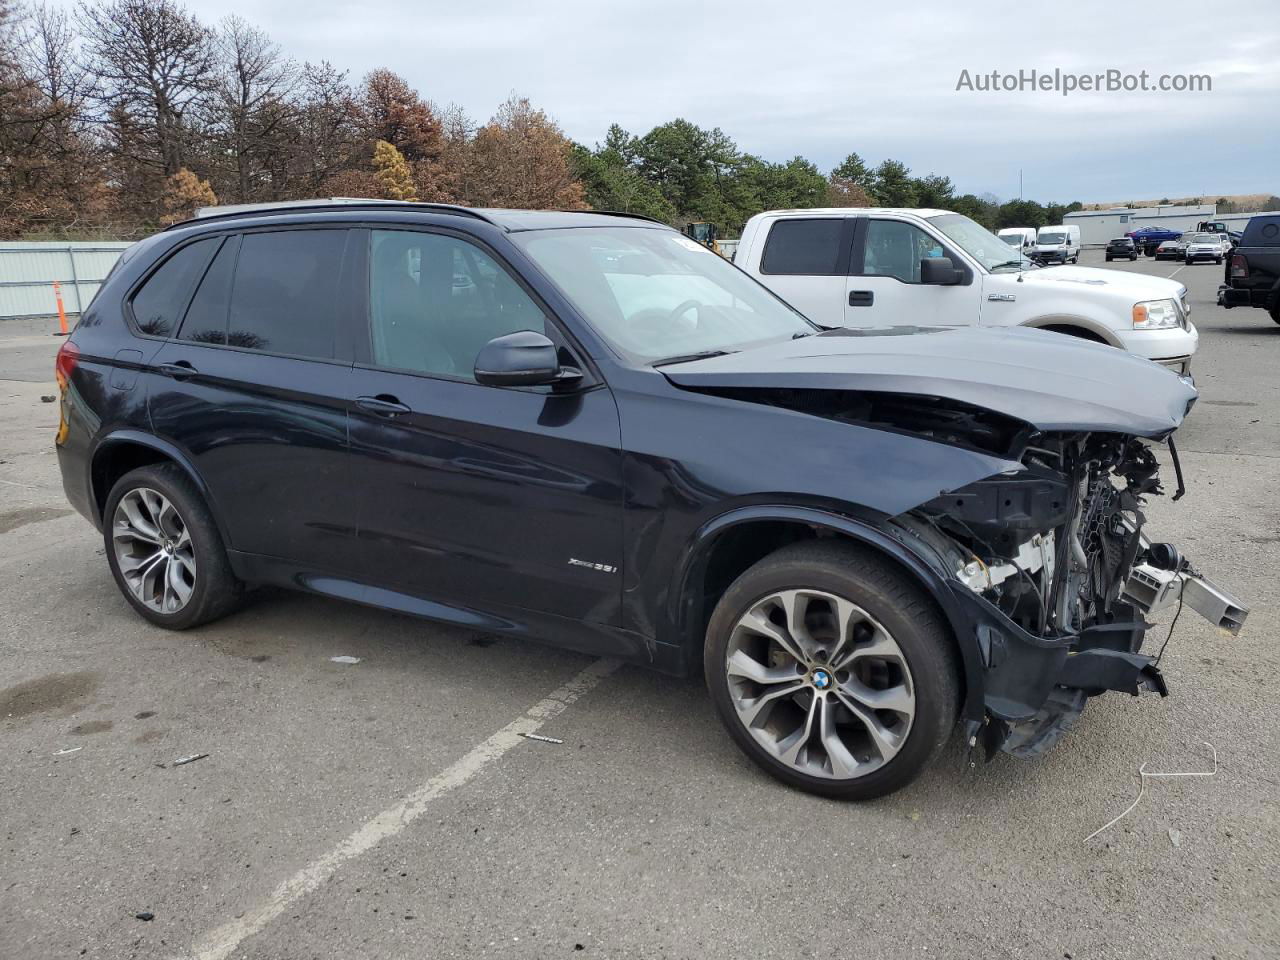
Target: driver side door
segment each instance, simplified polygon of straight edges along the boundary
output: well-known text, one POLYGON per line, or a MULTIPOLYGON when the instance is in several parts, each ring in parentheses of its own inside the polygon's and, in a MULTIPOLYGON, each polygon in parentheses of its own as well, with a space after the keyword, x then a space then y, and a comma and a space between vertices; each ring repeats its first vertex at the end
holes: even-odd
POLYGON ((607 624, 618 622, 621 596, 622 517, 621 446, 618 410, 607 386, 593 375, 543 304, 496 253, 465 236, 441 230, 376 229, 364 232, 367 325, 352 375, 350 438, 359 503, 357 531, 366 582, 453 607, 481 611, 523 610, 607 624), (543 332, 561 347, 562 364, 579 366, 585 374, 580 386, 566 392, 550 387, 494 387, 474 381, 475 356, 490 339, 521 330, 543 332))
POLYGON ((939 285, 921 283, 920 261, 927 258, 949 256, 957 267, 965 267, 964 261, 941 240, 909 221, 883 217, 870 217, 863 220, 855 237, 850 275, 847 279, 846 325, 851 327, 944 326, 978 325, 981 286, 969 271, 967 284, 939 285))

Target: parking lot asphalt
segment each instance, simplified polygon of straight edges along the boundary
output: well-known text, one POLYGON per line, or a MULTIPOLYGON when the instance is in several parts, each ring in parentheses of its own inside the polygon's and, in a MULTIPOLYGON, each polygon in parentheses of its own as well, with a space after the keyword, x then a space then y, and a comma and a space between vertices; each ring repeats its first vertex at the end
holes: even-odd
POLYGON ((271 591, 230 619, 184 634, 156 630, 131 613, 109 577, 100 538, 64 501, 53 449, 52 356, 59 340, 40 334, 0 337, 0 958, 199 958, 642 957, 1253 958, 1274 957, 1280 926, 1275 882, 1280 869, 1276 636, 1280 631, 1280 328, 1262 311, 1214 307, 1221 267, 1144 261, 1106 265, 1186 282, 1202 343, 1193 369, 1203 397, 1178 436, 1189 488, 1184 500, 1153 499, 1148 527, 1253 606, 1244 634, 1232 639, 1185 611, 1163 661, 1171 696, 1099 697, 1061 744, 1044 758, 971 763, 958 737, 919 782, 884 800, 855 806, 794 793, 755 770, 723 734, 702 686, 531 644, 488 638, 334 601, 271 591), (1215 776, 1149 780, 1140 805, 1093 841, 1084 838, 1129 806, 1139 790, 1138 771, 1210 771, 1215 776), (564 743, 522 739, 533 730, 564 743))

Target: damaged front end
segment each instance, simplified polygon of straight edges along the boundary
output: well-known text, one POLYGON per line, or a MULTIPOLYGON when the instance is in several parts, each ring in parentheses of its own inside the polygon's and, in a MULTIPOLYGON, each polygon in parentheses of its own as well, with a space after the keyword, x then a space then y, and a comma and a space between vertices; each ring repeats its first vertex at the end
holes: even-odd
MULTIPOLYGON (((1147 496, 1162 494, 1156 458, 1145 440, 1113 433, 1035 433, 1021 451, 1020 468, 956 489, 892 519, 898 537, 918 554, 930 555, 974 632, 983 680, 980 703, 968 703, 965 720, 971 746, 981 741, 989 759, 998 749, 1020 756, 1036 755, 1053 745, 1078 716, 1088 697, 1108 691, 1168 693, 1155 656, 1140 652, 1150 625, 1145 618, 1172 605, 1187 605, 1232 634, 1239 632, 1248 611, 1240 602, 1199 574, 1174 546, 1148 540, 1142 507, 1147 496)), ((1174 500, 1183 494, 1176 448, 1168 441, 1179 483, 1174 500)))

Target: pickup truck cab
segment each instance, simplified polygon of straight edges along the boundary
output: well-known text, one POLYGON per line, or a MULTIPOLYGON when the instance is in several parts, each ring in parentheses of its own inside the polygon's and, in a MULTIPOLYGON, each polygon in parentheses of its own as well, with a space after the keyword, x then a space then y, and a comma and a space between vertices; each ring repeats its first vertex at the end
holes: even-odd
POLYGON ((1280 213, 1256 216, 1248 222, 1239 244, 1230 256, 1224 284, 1219 288, 1218 302, 1222 307, 1251 306, 1267 310, 1274 321, 1280 324, 1280 213))
POLYGON ((1076 266, 1040 268, 972 219, 943 209, 834 209, 773 210, 756 215, 747 222, 734 263, 820 325, 831 328, 940 327, 1036 327, 1110 344, 1188 375, 1199 336, 1189 317, 1185 287, 1177 281, 1135 273, 1076 266))

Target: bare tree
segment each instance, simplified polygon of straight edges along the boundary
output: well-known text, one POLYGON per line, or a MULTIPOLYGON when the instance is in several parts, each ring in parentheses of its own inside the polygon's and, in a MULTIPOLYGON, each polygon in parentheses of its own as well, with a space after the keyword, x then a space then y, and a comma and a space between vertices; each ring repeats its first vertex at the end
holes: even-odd
POLYGON ((136 146, 143 149, 131 159, 155 167, 164 176, 172 175, 185 166, 193 135, 191 124, 200 102, 214 86, 216 59, 210 30, 172 0, 109 0, 94 7, 83 2, 79 9, 79 20, 96 73, 97 95, 108 111, 123 111, 141 134, 136 146))
POLYGON ((306 64, 302 70, 299 87, 294 160, 291 166, 292 176, 289 192, 292 197, 301 198, 317 195, 333 177, 355 165, 361 139, 362 112, 345 73, 324 60, 318 64, 306 64))
POLYGON ((272 173, 280 169, 282 151, 291 135, 290 122, 296 119, 297 107, 292 101, 300 72, 294 63, 286 58, 267 34, 234 15, 223 20, 215 41, 219 64, 209 107, 210 125, 219 145, 219 164, 231 167, 220 192, 233 202, 245 202, 260 198, 275 199, 283 192, 283 185, 273 181, 272 173))

